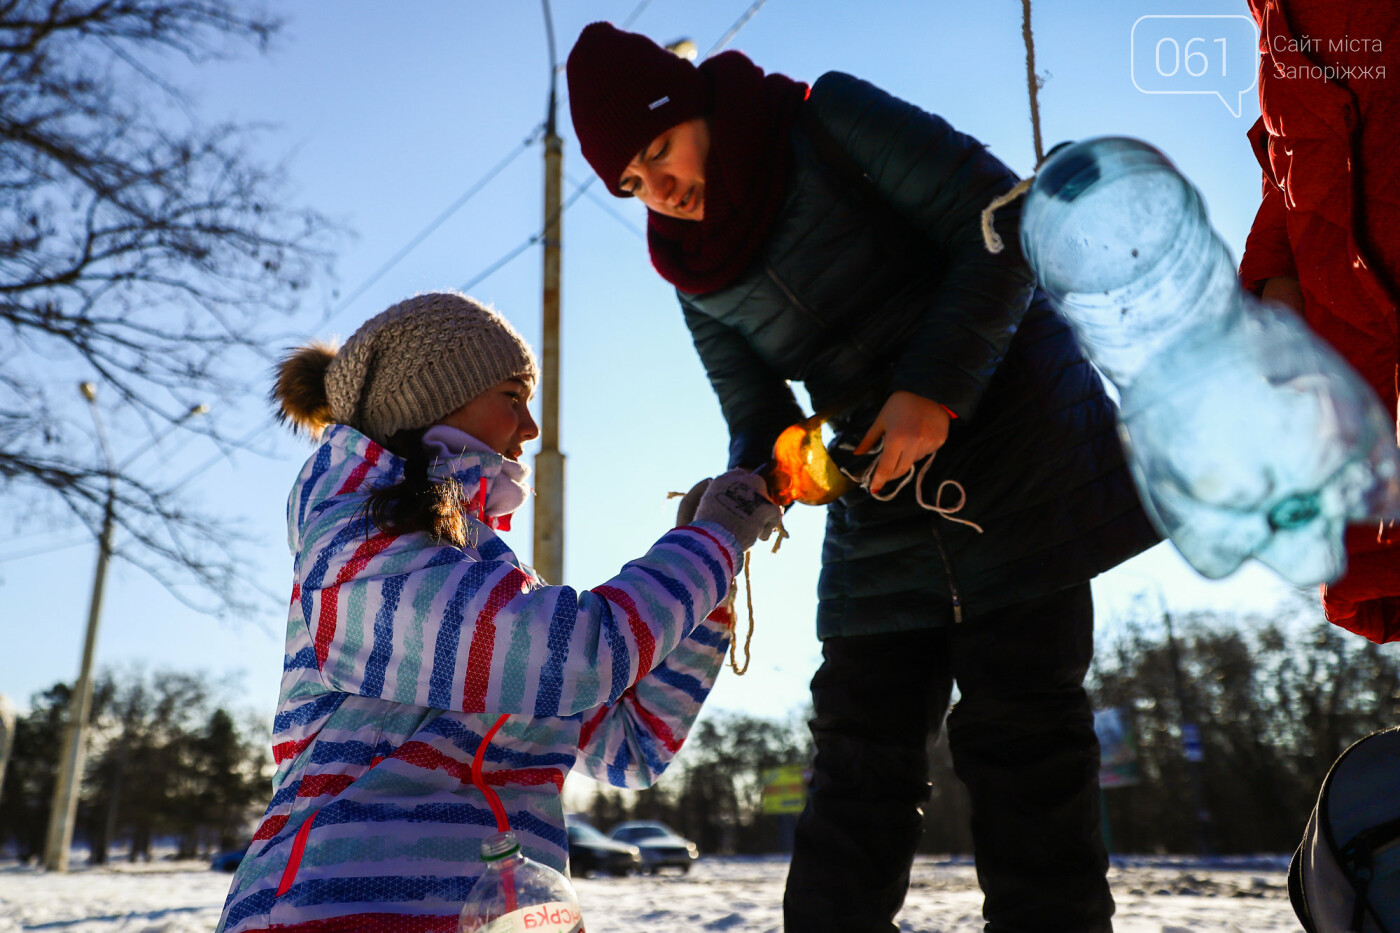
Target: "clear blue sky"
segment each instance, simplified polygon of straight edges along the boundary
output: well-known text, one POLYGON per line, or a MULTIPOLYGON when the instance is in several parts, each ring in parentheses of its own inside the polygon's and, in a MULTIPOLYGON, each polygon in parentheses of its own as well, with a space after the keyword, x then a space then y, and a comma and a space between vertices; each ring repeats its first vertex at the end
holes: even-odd
MULTIPOLYGON (((292 0, 275 4, 290 23, 268 56, 174 70, 198 92, 197 111, 204 121, 231 118, 275 126, 249 145, 268 158, 285 158, 299 198, 355 230, 336 261, 340 294, 347 296, 533 131, 545 114, 549 73, 543 14, 535 2, 292 0)), ((602 582, 669 527, 674 507, 664 496, 724 467, 727 434, 670 290, 650 269, 641 236, 642 210, 593 188, 564 216, 562 447, 568 457, 565 581, 581 589, 602 582)), ((1259 173, 1244 134, 1259 112, 1251 90, 1237 118, 1214 96, 1143 92, 1188 89, 1157 74, 1132 75, 1165 37, 1212 53, 1210 86, 1233 87, 1232 107, 1253 79, 1239 21, 1189 18, 1246 15, 1244 0, 1039 0, 1034 21, 1045 142, 1109 134, 1134 135, 1160 146, 1203 191, 1217 227, 1237 257, 1259 197, 1259 173), (1225 79, 1213 77, 1222 48, 1229 48, 1225 79)), ((731 43, 763 66, 808 81, 833 68, 859 75, 950 120, 1024 174, 1034 167, 1018 0, 876 2, 769 0, 731 43)), ((290 568, 283 513, 288 487, 310 448, 269 428, 266 458, 244 453, 210 467, 190 493, 235 518, 254 541, 250 571, 271 595, 257 618, 221 622, 187 609, 134 567, 117 562, 109 575, 98 663, 243 673, 240 703, 271 714, 276 697, 290 568)), ((72 528, 30 532, 0 548, 0 689, 23 707, 33 691, 76 676, 95 556, 95 544, 72 528)), ((348 335, 363 319, 415 291, 461 286, 534 233, 542 221, 542 151, 534 145, 347 309, 321 324, 331 294, 316 295, 289 328, 309 336, 348 335)), ((753 666, 744 678, 725 673, 713 694, 712 707, 780 717, 803 704, 820 651, 812 629, 823 512, 802 506, 788 514, 792 538, 777 555, 755 551, 753 666)), ((1141 593, 1163 592, 1171 608, 1269 609, 1291 590, 1258 567, 1217 585, 1200 580, 1164 544, 1095 582, 1102 633, 1141 593)), ((742 15, 751 0, 652 0, 630 27, 664 42, 689 35, 704 52, 742 15)), ((474 288, 539 345, 541 255, 534 247, 474 288)), ((637 0, 554 0, 559 60, 585 25, 598 18, 621 23, 641 5, 637 0)), ((235 437, 266 416, 262 403, 210 399, 213 413, 235 437)), ((144 460, 154 475, 178 475, 209 452, 173 444, 144 460)), ((566 198, 590 173, 575 147, 564 103, 566 198)), ((531 520, 528 507, 507 539, 528 556, 531 520)), ((114 438, 117 456, 133 448, 114 438)))

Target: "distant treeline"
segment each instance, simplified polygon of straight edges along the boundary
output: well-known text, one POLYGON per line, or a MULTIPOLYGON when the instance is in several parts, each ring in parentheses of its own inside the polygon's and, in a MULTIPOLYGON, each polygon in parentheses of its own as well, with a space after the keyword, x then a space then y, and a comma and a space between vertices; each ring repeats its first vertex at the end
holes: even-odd
MULTIPOLYGON (((266 728, 217 704, 210 684, 200 675, 162 670, 152 675, 136 672, 102 674, 94 684, 90 737, 75 830, 75 840, 89 844, 92 862, 102 864, 120 840, 130 860, 149 859, 153 840, 175 840, 178 858, 192 858, 246 844, 250 822, 269 794, 271 770, 266 728)), ((0 847, 11 847, 22 860, 41 860, 72 687, 60 684, 31 698, 31 712, 18 718, 10 761, 0 791, 0 847)))
MULTIPOLYGON (((1114 852, 1243 854, 1288 851, 1296 845, 1322 779, 1336 755, 1365 734, 1400 723, 1400 653, 1395 645, 1378 647, 1325 623, 1284 626, 1207 612, 1173 618, 1173 640, 1162 618, 1120 620, 1100 642, 1088 687, 1096 709, 1118 708, 1136 741, 1136 784, 1104 790, 1108 835, 1114 852), (1182 722, 1197 723, 1199 741, 1190 757, 1184 750, 1182 722)), ((174 838, 184 858, 245 844, 271 789, 266 727, 214 703, 212 689, 196 674, 106 675, 95 690, 93 741, 83 782, 77 837, 89 841, 96 862, 121 840, 134 858, 148 855, 153 838, 174 838)), ((630 793, 598 788, 582 814, 604 831, 626 819, 662 819, 710 853, 764 853, 782 851, 791 823, 762 811, 762 784, 774 768, 809 761, 810 743, 802 713, 781 721, 716 710, 699 722, 670 773, 653 789, 630 793)), ((0 791, 0 842, 25 858, 41 857, 69 689, 61 684, 31 699, 31 712, 19 718, 13 754, 0 791)), ((921 850, 931 853, 970 853, 968 802, 941 739, 931 744, 932 788, 921 850)))
MULTIPOLYGON (((1377 646, 1326 623, 1281 626, 1262 620, 1199 612, 1173 618, 1174 639, 1168 639, 1163 617, 1122 621, 1100 640, 1088 688, 1096 709, 1120 708, 1136 739, 1138 784, 1103 791, 1109 841, 1114 853, 1284 853, 1296 847, 1328 766, 1350 743, 1374 731, 1400 723, 1400 645, 1377 646), (1188 762, 1182 743, 1182 707, 1200 731, 1199 762, 1188 762)), ((727 713, 702 721, 676 764, 683 771, 645 792, 598 791, 584 815, 603 830, 624 819, 660 819, 712 852, 759 853, 779 850, 780 819, 760 813, 756 788, 762 772, 779 764, 806 762, 810 747, 801 722, 778 723, 727 713)), ((924 853, 971 853, 968 795, 954 775, 943 737, 931 744, 931 799, 925 809, 924 853)))
POLYGON ((1120 635, 1099 648, 1092 693, 1097 708, 1120 707, 1130 712, 1137 736, 1141 784, 1104 792, 1113 849, 1127 853, 1192 853, 1201 849, 1218 854, 1280 853, 1296 848, 1324 777, 1336 757, 1355 741, 1375 731, 1400 724, 1400 644, 1378 646, 1323 621, 1285 627, 1265 622, 1242 626, 1236 618, 1198 612, 1176 619, 1177 663, 1159 621, 1125 625, 1120 635), (1199 722, 1201 761, 1191 764, 1183 754, 1181 732, 1184 705, 1186 718, 1199 722), (1197 772, 1205 820, 1197 821, 1192 769, 1197 772))

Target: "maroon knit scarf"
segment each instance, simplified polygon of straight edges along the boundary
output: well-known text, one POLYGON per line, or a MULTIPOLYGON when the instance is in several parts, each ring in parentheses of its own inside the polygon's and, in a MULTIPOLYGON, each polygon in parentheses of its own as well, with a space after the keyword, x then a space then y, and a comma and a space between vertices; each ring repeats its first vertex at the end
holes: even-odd
POLYGON ((648 212, 648 239, 652 264, 663 277, 685 293, 698 294, 713 291, 732 283, 758 254, 786 195, 786 180, 792 156, 790 134, 798 109, 808 94, 808 86, 777 73, 767 75, 740 52, 727 52, 703 62, 698 69, 707 82, 710 98, 710 150, 706 161, 704 217, 699 223, 648 212))

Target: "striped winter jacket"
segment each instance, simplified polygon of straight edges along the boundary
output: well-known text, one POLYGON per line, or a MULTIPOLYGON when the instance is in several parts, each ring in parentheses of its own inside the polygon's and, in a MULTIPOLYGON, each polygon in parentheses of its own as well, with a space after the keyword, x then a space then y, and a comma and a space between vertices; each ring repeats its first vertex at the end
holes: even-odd
MULTIPOLYGON (((479 874, 479 841, 496 831, 496 819, 471 774, 472 760, 487 730, 504 714, 510 714, 484 753, 483 782, 496 790, 527 855, 563 871, 568 849, 559 792, 571 767, 620 787, 649 786, 679 749, 721 665, 730 632, 706 616, 724 598, 740 556, 733 537, 720 526, 704 522, 671 531, 608 582, 585 592, 540 583, 491 529, 471 518, 468 548, 433 545, 423 533, 387 535, 366 523, 366 492, 402 477, 403 461, 350 427, 336 426, 305 465, 288 499, 289 541, 296 560, 281 694, 274 724, 275 794, 232 883, 218 930, 226 933, 268 929, 296 931, 456 931, 456 915, 479 874)), ((470 452, 433 468, 435 475, 455 474, 466 490, 479 490, 501 473, 500 456, 470 452)))

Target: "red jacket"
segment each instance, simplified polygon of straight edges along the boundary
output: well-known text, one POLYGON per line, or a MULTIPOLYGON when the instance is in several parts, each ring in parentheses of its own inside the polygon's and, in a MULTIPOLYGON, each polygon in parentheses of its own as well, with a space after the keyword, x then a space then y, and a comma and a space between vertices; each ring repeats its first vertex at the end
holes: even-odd
MULTIPOLYGON (((1378 394, 1394 419, 1397 412, 1397 366, 1400 362, 1400 128, 1400 4, 1393 0, 1248 0, 1260 30, 1260 119, 1248 134, 1263 170, 1263 199, 1246 244, 1240 274, 1245 286, 1257 292, 1270 276, 1297 277, 1304 296, 1304 316, 1311 327, 1339 350, 1378 394)), ((1327 619, 1376 642, 1400 640, 1400 530, 1394 526, 1355 526, 1347 532, 1348 572, 1341 580, 1322 588, 1327 619)))

